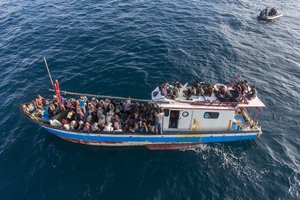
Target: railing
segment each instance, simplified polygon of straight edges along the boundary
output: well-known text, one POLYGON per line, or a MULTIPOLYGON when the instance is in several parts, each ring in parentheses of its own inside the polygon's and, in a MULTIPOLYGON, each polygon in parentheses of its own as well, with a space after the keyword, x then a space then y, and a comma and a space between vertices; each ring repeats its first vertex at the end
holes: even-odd
MULTIPOLYGON (((99 98, 117 99, 120 100, 126 100, 130 97, 120 97, 116 96, 100 95, 95 94, 81 93, 75 92, 63 91, 59 91, 64 95, 70 95, 83 96, 99 98)), ((143 99, 131 98, 129 99, 133 101, 144 102, 152 102, 152 100, 143 99)), ((53 89, 49 89, 49 91, 54 91, 53 89)))

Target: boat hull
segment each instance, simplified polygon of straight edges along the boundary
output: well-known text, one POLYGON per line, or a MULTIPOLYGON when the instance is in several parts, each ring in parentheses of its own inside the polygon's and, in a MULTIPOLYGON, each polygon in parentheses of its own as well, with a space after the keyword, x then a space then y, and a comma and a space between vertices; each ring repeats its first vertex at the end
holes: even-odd
POLYGON ((270 21, 278 19, 282 17, 284 15, 282 14, 277 14, 279 15, 269 16, 257 16, 257 17, 259 20, 270 21))
POLYGON ((174 134, 169 133, 161 135, 129 134, 126 133, 122 134, 107 134, 81 133, 62 130, 49 127, 45 126, 41 126, 51 133, 63 139, 71 142, 83 144, 87 145, 108 146, 144 146, 150 149, 175 149, 197 145, 205 143, 224 142, 230 142, 244 140, 249 140, 255 138, 262 133, 259 131, 242 132, 236 133, 231 133, 205 134, 200 134, 186 133, 182 134, 178 133, 174 134))

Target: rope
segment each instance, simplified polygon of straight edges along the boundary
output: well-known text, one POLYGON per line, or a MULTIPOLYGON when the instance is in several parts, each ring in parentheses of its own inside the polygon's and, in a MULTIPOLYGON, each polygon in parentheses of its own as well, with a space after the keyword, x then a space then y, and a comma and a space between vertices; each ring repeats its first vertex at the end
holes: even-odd
MULTIPOLYGON (((94 94, 81 93, 75 92, 63 91, 59 91, 62 93, 66 95, 66 94, 71 95, 82 96, 86 96, 98 98, 103 98, 114 99, 125 100, 129 98, 115 96, 100 95, 94 94)), ((132 101, 145 102, 150 102, 153 100, 140 99, 134 98, 130 98, 132 101)), ((53 89, 49 89, 49 91, 54 91, 53 89)))

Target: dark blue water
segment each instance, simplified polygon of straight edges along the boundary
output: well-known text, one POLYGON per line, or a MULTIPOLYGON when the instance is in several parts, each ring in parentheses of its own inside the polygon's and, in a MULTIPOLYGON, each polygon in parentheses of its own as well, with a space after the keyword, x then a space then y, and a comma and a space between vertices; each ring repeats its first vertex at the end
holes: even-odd
POLYGON ((85 0, 56 0, 52 1, 38 0, 27 1, 17 0, 1 0, 0 5, 0 134, 0 199, 189 199, 300 199, 300 125, 299 121, 300 111, 300 63, 300 6, 298 1, 288 0, 283 3, 276 1, 224 0, 219 1, 163 0, 150 1, 134 0, 107 1, 85 0), (143 98, 149 98, 151 90, 164 79, 183 82, 199 79, 212 83, 225 82, 238 73, 257 86, 261 98, 267 106, 260 115, 260 123, 263 128, 263 136, 252 141, 205 145, 194 148, 177 151, 152 151, 141 148, 111 148, 91 147, 70 143, 55 137, 22 117, 18 111, 18 104, 33 99, 38 93, 49 98, 52 94, 47 90, 51 87, 43 62, 44 55, 47 59, 54 78, 60 80, 62 89, 71 91, 143 98), (269 23, 257 21, 255 15, 266 5, 274 5, 284 13, 284 17, 277 21, 269 23))

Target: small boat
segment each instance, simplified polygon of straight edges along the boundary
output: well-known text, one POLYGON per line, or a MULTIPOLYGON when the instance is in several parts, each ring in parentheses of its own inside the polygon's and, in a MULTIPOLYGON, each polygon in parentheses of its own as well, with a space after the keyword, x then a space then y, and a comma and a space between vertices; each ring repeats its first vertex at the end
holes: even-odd
POLYGON ((274 9, 273 7, 270 11, 270 12, 266 9, 262 10, 260 14, 257 17, 257 19, 266 21, 270 21, 278 19, 282 17, 284 15, 281 13, 279 13, 279 11, 274 9))
MULTIPOLYGON (((109 96, 92 95, 60 91, 65 95, 70 95, 74 94, 79 95, 91 96, 100 110, 110 107, 110 103, 103 107, 105 102, 111 102, 115 108, 111 109, 116 113, 116 108, 118 108, 119 118, 119 124, 123 123, 121 118, 124 114, 126 120, 126 114, 128 110, 122 110, 126 103, 130 101, 130 110, 141 109, 135 113, 150 117, 155 115, 155 120, 161 116, 160 120, 156 125, 152 124, 155 128, 148 126, 147 131, 142 131, 142 129, 131 130, 122 125, 120 129, 115 129, 110 123, 109 128, 98 128, 94 130, 70 127, 70 125, 65 126, 67 117, 69 111, 67 108, 62 117, 59 112, 60 118, 56 116, 50 118, 44 114, 48 108, 43 108, 43 113, 36 113, 41 111, 35 108, 30 102, 21 105, 20 110, 23 115, 31 121, 37 124, 53 134, 65 140, 77 143, 89 145, 108 146, 143 146, 150 149, 175 149, 194 146, 204 143, 223 142, 229 142, 253 139, 262 134, 261 128, 258 124, 257 118, 260 110, 265 106, 256 94, 249 97, 251 89, 247 89, 247 94, 237 98, 225 99, 220 97, 219 93, 227 94, 234 93, 236 87, 232 84, 218 84, 211 86, 208 84, 198 82, 198 86, 182 85, 176 82, 175 86, 171 85, 159 86, 155 88, 151 94, 152 99, 144 104, 138 102, 141 100, 135 99, 122 98, 110 97, 120 100, 115 102, 105 99, 109 96), (171 91, 176 90, 175 96, 171 91), (103 100, 97 100, 97 98, 103 98, 103 100), (57 124, 53 123, 55 118, 57 124)), ((56 93, 56 98, 59 97, 65 102, 70 102, 65 98, 61 97, 58 81, 54 85, 56 93)), ((77 107, 81 107, 78 103, 77 107)))

